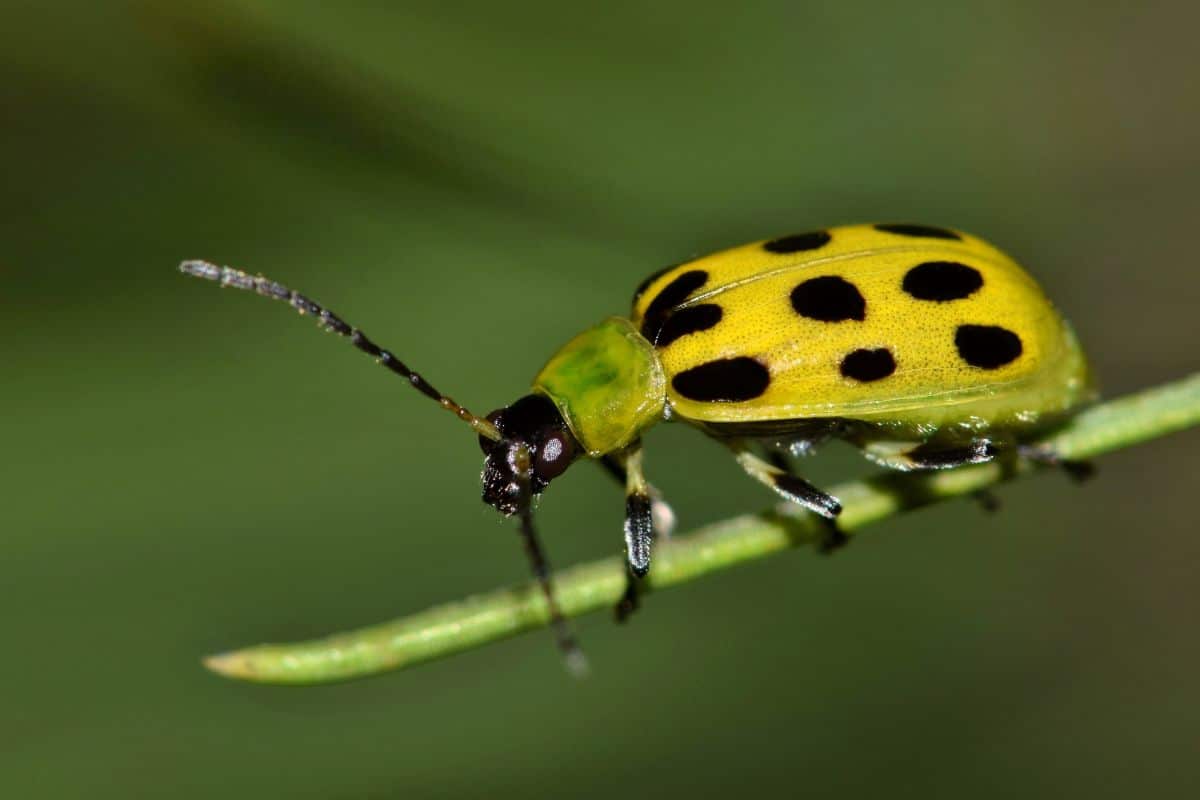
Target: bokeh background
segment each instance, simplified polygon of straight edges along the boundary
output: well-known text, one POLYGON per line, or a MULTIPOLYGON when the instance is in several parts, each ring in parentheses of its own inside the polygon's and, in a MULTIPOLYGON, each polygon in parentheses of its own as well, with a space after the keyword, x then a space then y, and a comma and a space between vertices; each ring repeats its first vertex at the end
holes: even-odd
MULTIPOLYGON (((478 501, 478 449, 465 432, 339 340, 263 300, 186 280, 173 271, 181 257, 203 257, 270 274, 331 305, 480 412, 515 399, 550 351, 584 325, 625 308, 639 279, 668 262, 745 241, 850 221, 916 221, 964 228, 999 242, 1029 266, 1076 324, 1110 396, 1196 369, 1200 106, 1195 4, 1184 2, 632 3, 20 2, 7 1, 0 36, 0 347, 3 353, 0 718, 0 789, 6 797, 600 797, 761 795, 979 797, 1193 797, 1200 782, 1200 640, 1194 431, 1104 459, 1099 479, 1079 489, 1057 474, 1005 488, 999 516, 960 501, 886 522, 831 560, 798 551, 653 597, 635 623, 620 629, 601 614, 578 621, 595 673, 583 684, 566 677, 546 634, 531 635, 363 683, 304 689, 234 685, 203 672, 200 655, 258 641, 304 638, 374 622, 526 577, 513 530, 478 501)), ((651 434, 647 467, 690 527, 770 503, 716 445, 679 426, 651 434)), ((582 466, 560 479, 541 507, 544 532, 559 566, 618 552, 623 501, 600 470, 582 466)), ((833 447, 808 467, 825 484, 866 469, 846 448, 833 447)))

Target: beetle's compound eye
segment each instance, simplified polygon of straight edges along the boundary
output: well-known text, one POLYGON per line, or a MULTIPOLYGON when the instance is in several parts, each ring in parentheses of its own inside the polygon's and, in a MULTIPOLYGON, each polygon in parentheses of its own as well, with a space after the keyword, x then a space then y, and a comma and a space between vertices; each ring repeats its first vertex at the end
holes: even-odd
POLYGON ((566 431, 554 431, 543 440, 538 450, 534 466, 536 475, 543 480, 548 482, 562 474, 575 458, 575 446, 572 438, 566 431))

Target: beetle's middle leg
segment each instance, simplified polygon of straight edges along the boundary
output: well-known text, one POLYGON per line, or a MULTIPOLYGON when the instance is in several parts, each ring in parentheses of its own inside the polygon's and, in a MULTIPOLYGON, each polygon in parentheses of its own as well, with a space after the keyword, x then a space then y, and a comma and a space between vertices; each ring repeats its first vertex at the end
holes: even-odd
POLYGON ((846 535, 836 526, 836 519, 841 510, 841 504, 837 499, 792 472, 783 458, 772 457, 773 464, 757 455, 743 443, 736 443, 731 446, 739 463, 749 476, 770 488, 785 499, 798 504, 817 514, 826 524, 826 536, 820 548, 828 553, 846 543, 846 535))

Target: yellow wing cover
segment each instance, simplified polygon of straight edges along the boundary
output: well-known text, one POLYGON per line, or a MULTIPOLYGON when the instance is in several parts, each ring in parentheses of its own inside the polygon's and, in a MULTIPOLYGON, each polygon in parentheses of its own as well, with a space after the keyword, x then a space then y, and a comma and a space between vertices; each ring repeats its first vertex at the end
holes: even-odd
POLYGON ((824 417, 894 421, 939 427, 975 414, 977 421, 1018 424, 1077 405, 1089 392, 1086 363, 1071 331, 1030 276, 1010 258, 987 242, 960 232, 917 225, 880 225, 838 227, 749 244, 678 265, 648 279, 635 295, 633 321, 659 353, 668 383, 668 400, 677 416, 697 422, 733 423, 824 417))

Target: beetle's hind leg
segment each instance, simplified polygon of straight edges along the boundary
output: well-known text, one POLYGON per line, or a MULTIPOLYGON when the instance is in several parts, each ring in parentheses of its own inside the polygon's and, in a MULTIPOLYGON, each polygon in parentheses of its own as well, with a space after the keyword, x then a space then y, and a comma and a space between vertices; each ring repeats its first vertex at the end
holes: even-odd
MULTIPOLYGON (((886 467, 903 471, 948 469, 991 461, 1014 451, 1011 447, 1006 447, 993 440, 982 438, 962 444, 897 442, 879 441, 860 445, 864 454, 869 460, 886 467)), ((1000 498, 989 489, 982 489, 971 495, 984 512, 993 513, 1000 509, 1000 498)))
MULTIPOLYGON (((878 441, 860 445, 865 456, 874 462, 887 467, 904 471, 948 469, 999 460, 1011 468, 1016 457, 1041 465, 1059 468, 1077 482, 1090 478, 1094 473, 1092 462, 1066 459, 1047 446, 1036 444, 1017 444, 1009 440, 980 438, 964 443, 949 443, 933 441, 923 443, 878 441)), ((1000 504, 997 496, 990 489, 982 489, 972 495, 984 511, 991 512, 998 510, 1000 504)))
POLYGON ((868 443, 861 446, 864 455, 873 462, 889 468, 902 471, 951 469, 967 465, 985 463, 999 457, 1005 448, 991 439, 981 438, 970 442, 950 444, 935 442, 918 443, 881 441, 868 443))
POLYGON ((817 514, 825 526, 825 535, 820 547, 823 552, 831 552, 842 546, 848 541, 846 535, 837 527, 836 520, 842 509, 838 500, 792 472, 785 458, 778 454, 770 455, 771 461, 765 460, 753 452, 742 443, 732 446, 738 462, 749 476, 762 483, 790 502, 796 503, 817 514))

